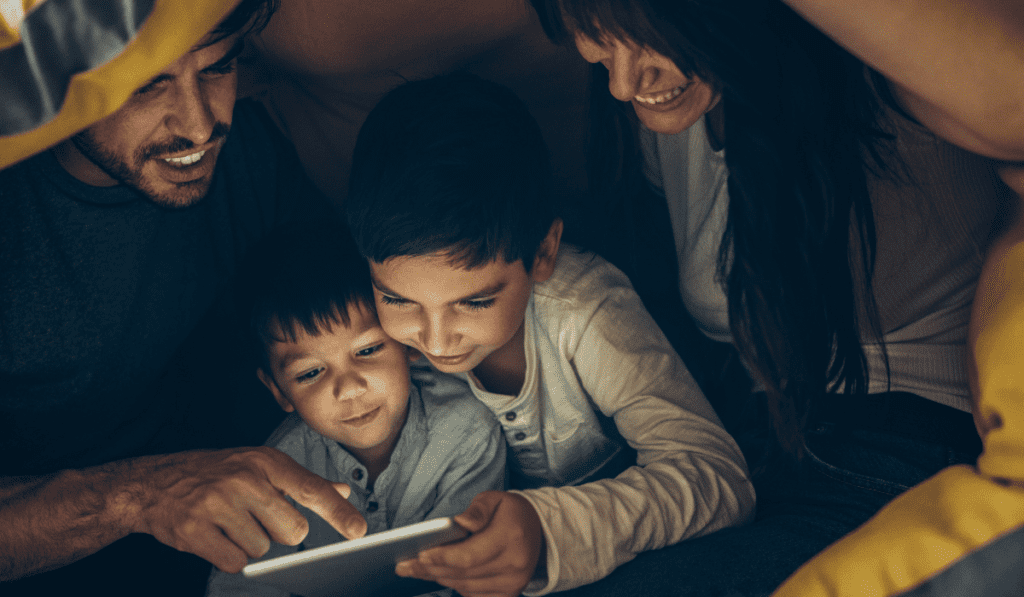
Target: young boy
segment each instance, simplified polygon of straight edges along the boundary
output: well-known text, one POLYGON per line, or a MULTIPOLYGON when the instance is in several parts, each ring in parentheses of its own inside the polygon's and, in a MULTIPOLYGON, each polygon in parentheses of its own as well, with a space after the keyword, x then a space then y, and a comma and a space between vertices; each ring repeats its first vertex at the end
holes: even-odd
MULTIPOLYGON (((251 305, 251 334, 258 364, 257 375, 283 410, 291 413, 266 442, 331 482, 345 482, 351 489, 348 500, 365 516, 369 534, 433 518, 454 515, 464 511, 478 492, 504 488, 505 448, 503 437, 490 412, 476 401, 463 382, 416 366, 410 379, 410 358, 417 353, 388 337, 378 324, 365 260, 359 255, 340 222, 333 226, 310 225, 284 232, 253 254, 242 289, 251 305)), ((281 591, 235 574, 214 571, 208 586, 208 595, 283 595, 281 591)), ((310 531, 300 547, 273 544, 266 558, 341 541, 342 536, 313 512, 299 507, 309 522, 310 531)))
POLYGON ((510 91, 466 74, 406 84, 387 95, 369 115, 358 137, 346 207, 355 242, 369 261, 380 324, 391 337, 422 352, 439 371, 460 375, 503 427, 509 450, 513 492, 484 492, 457 521, 475 533, 463 542, 422 552, 419 558, 398 565, 399 574, 435 580, 464 594, 538 594, 564 590, 597 580, 638 553, 743 522, 753 513, 754 496, 742 454, 623 274, 598 256, 560 245, 562 223, 555 215, 546 152, 539 130, 525 108, 510 91), (629 444, 637 453, 635 465, 623 471, 614 464, 629 444))

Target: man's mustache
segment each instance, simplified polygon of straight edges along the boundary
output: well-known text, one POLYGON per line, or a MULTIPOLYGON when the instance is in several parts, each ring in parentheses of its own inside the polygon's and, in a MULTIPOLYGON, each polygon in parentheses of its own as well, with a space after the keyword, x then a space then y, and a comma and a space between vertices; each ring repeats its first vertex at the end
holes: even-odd
MULTIPOLYGON (((188 150, 197 147, 195 143, 188 139, 183 137, 177 137, 166 143, 149 146, 144 149, 141 154, 142 161, 150 159, 154 157, 188 150)), ((213 127, 209 138, 203 145, 226 138, 230 130, 230 125, 222 122, 216 122, 213 127)))

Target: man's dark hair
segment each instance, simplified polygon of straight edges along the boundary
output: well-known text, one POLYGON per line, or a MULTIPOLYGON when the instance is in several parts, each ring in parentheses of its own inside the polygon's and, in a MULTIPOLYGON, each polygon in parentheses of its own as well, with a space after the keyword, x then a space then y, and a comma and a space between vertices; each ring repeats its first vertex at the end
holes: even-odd
POLYGON ((362 254, 377 263, 395 256, 448 255, 452 264, 472 269, 500 258, 509 263, 521 260, 529 272, 536 252, 555 218, 550 168, 546 148, 540 129, 523 103, 508 88, 467 74, 460 73, 403 84, 384 97, 371 112, 360 131, 354 151, 350 187, 346 205, 351 231, 362 254))
POLYGON ((243 37, 252 34, 257 34, 265 28, 273 14, 279 6, 279 0, 241 0, 231 13, 221 21, 210 33, 207 39, 203 39, 202 46, 210 46, 238 32, 242 32, 243 37))
POLYGON ((350 326, 349 309, 361 307, 375 314, 374 299, 366 260, 360 255, 343 223, 333 219, 326 222, 288 226, 273 234, 254 248, 247 257, 239 279, 240 314, 248 319, 249 342, 255 359, 266 372, 271 373, 266 349, 274 342, 294 341, 300 330, 314 336, 331 331, 334 325, 350 326))

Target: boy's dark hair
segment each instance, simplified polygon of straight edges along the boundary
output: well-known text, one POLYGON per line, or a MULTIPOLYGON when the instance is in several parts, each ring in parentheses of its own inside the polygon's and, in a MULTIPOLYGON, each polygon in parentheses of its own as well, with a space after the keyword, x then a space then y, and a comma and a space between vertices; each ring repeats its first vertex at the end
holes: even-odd
POLYGON ((502 257, 508 264, 520 259, 529 272, 538 249, 555 218, 550 168, 547 151, 540 129, 522 102, 508 88, 467 74, 458 73, 426 80, 407 83, 390 92, 374 108, 360 130, 354 151, 349 193, 345 201, 350 227, 361 254, 377 263, 396 256, 415 256, 439 253, 450 256, 452 264, 472 269, 502 257))
POLYGON ((343 223, 332 220, 327 222, 289 226, 270 236, 254 248, 247 257, 240 278, 241 316, 248 318, 248 336, 254 359, 267 373, 271 373, 267 348, 274 342, 294 341, 300 329, 313 336, 330 331, 334 325, 350 326, 348 309, 359 306, 375 314, 374 299, 366 260, 360 255, 343 223))

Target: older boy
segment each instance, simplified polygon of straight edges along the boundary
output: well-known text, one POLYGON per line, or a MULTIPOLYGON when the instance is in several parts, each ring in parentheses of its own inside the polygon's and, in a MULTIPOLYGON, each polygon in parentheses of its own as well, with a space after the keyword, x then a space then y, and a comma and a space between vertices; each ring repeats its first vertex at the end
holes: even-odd
MULTIPOLYGON (((438 375, 427 367, 414 368, 411 383, 409 361, 420 355, 387 336, 377 322, 366 264, 339 225, 313 225, 286 231, 252 256, 244 290, 250 303, 251 327, 258 366, 257 375, 283 410, 291 414, 266 442, 328 481, 347 483, 351 489, 348 499, 366 519, 369 534, 463 511, 478 492, 504 488, 505 446, 498 425, 460 380, 438 375)), ((283 595, 281 591, 235 574, 214 571, 207 595, 283 595)), ((299 506, 309 521, 310 532, 300 546, 273 545, 265 558, 341 541, 342 535, 312 512, 299 506)))
POLYGON ((457 520, 475 534, 459 544, 428 550, 397 568, 400 574, 435 580, 465 595, 543 593, 570 588, 599 579, 638 553, 745 521, 753 511, 754 497, 743 457, 673 349, 646 311, 625 275, 599 257, 570 248, 560 251, 562 224, 554 215, 547 158, 541 134, 524 106, 508 90, 470 76, 458 75, 407 84, 385 97, 368 117, 357 142, 347 211, 358 246, 369 262, 381 325, 390 336, 423 352, 437 369, 462 376, 503 427, 510 450, 513 485, 522 491, 482 493, 457 520), (637 451, 636 465, 622 471, 627 444, 637 451))

